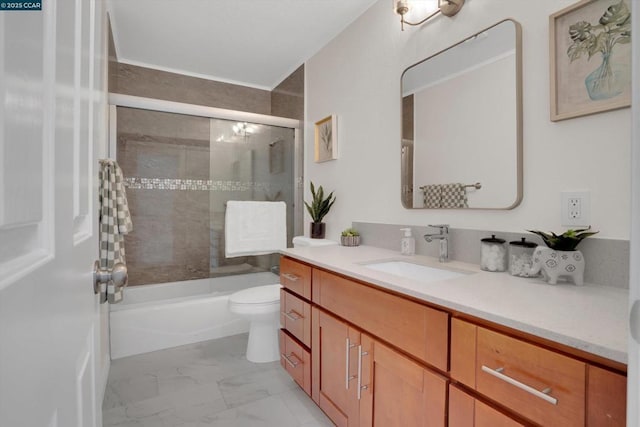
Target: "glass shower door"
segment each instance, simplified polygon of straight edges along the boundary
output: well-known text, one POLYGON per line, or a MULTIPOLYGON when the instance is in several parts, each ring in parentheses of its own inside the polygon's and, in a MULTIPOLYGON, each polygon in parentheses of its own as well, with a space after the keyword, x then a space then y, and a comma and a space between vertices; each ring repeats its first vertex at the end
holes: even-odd
POLYGON ((211 277, 242 272, 267 271, 278 264, 278 255, 267 255, 232 258, 227 259, 224 255, 224 222, 226 202, 230 200, 283 201, 287 204, 287 237, 290 244, 294 232, 293 228, 295 141, 293 129, 280 127, 216 119, 211 119, 210 177, 212 186, 210 211, 211 215, 211 277))
POLYGON ((278 264, 278 255, 250 256, 226 259, 224 247, 225 205, 228 200, 282 201, 287 204, 287 235, 289 244, 294 234, 294 200, 296 196, 294 173, 296 157, 295 129, 126 107, 117 107, 117 160, 123 170, 134 230, 125 237, 125 243, 130 285, 152 284, 266 271, 278 264))

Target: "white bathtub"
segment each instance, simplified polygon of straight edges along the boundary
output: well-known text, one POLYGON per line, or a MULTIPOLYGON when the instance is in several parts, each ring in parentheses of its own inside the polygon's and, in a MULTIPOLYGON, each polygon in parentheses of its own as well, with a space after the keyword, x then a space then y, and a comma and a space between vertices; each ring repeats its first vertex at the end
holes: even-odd
POLYGON ((228 311, 228 296, 235 291, 251 287, 279 283, 278 275, 268 272, 263 272, 216 278, 159 284, 145 285, 125 288, 124 302, 110 306, 110 338, 112 359, 208 340, 241 333, 248 331, 249 322, 228 311))

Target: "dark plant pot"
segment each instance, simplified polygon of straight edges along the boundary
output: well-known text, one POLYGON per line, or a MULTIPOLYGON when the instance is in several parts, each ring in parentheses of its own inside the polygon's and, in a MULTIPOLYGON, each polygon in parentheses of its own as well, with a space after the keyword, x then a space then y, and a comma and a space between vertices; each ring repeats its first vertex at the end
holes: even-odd
POLYGON ((310 234, 311 238, 315 238, 322 239, 325 237, 325 223, 321 222, 319 223, 314 222, 310 223, 310 234))

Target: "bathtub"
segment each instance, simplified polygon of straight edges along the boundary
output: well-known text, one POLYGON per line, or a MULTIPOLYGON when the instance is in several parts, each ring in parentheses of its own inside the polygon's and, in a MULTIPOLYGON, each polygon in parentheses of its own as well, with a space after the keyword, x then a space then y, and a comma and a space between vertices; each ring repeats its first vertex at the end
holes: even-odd
POLYGON ((111 358, 116 359, 132 355, 248 332, 249 325, 246 320, 228 311, 228 297, 232 292, 251 287, 279 283, 279 276, 269 272, 262 272, 215 278, 158 284, 144 285, 126 288, 123 302, 110 306, 110 336, 111 358))

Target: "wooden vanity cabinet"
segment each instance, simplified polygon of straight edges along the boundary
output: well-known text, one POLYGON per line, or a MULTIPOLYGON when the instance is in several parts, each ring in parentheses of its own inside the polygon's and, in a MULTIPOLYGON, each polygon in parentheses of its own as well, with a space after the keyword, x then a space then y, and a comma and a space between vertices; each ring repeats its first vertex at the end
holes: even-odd
POLYGON ((281 257, 280 264, 280 282, 282 286, 297 295, 307 300, 311 300, 311 291, 312 287, 311 282, 312 268, 310 266, 285 257, 281 257))
POLYGON ((311 345, 311 304, 300 297, 282 287, 280 298, 280 325, 309 349, 311 345))
POLYGON ((519 422, 490 406, 475 398, 454 385, 449 385, 448 427, 521 427, 524 425, 519 422))
POLYGON ((280 361, 282 367, 303 390, 309 395, 311 395, 311 356, 310 352, 292 337, 283 329, 281 329, 279 339, 280 352, 281 356, 280 361))
POLYGON ((281 261, 281 321, 283 328, 281 332, 282 365, 337 426, 366 427, 444 426, 459 427, 514 427, 524 425, 602 427, 624 426, 626 414, 626 378, 622 367, 587 353, 567 352, 565 348, 478 319, 460 318, 456 314, 284 257, 281 261))
POLYGON ((451 322, 451 379, 461 383, 500 405, 509 409, 519 416, 544 426, 625 426, 626 378, 622 375, 593 366, 586 362, 511 336, 462 320, 455 318, 451 322))
POLYGON ((362 347, 361 360, 363 364, 361 375, 360 425, 378 427, 405 427, 409 426, 422 427, 444 427, 446 423, 446 394, 448 379, 432 371, 367 335, 363 334, 361 339, 362 347))
POLYGON ((423 426, 446 426, 446 378, 424 365, 429 365, 446 372, 448 365, 449 317, 447 313, 322 270, 313 269, 312 276, 312 374, 313 380, 312 397, 338 426, 388 427, 423 426))
POLYGON ((313 376, 312 397, 337 426, 411 427, 446 426, 446 395, 447 379, 387 346, 330 314, 314 306, 312 310, 313 336, 312 352, 313 364, 313 376))
POLYGON ((627 377, 592 365, 588 365, 587 378, 587 427, 615 427, 627 425, 626 424, 627 377))
POLYGON ((313 269, 313 302, 324 309, 344 319, 365 331, 370 332, 379 339, 385 341, 443 372, 448 371, 449 316, 447 312, 434 309, 402 297, 394 295, 325 271, 313 269))
POLYGON ((311 296, 311 267, 287 258, 281 258, 280 280, 283 287, 280 291, 280 319, 281 329, 279 338, 281 366, 285 369, 294 380, 307 394, 311 395, 311 305, 309 300, 311 296))
POLYGON ((359 426, 359 405, 356 387, 357 377, 358 350, 360 345, 360 332, 350 326, 345 322, 313 306, 312 311, 312 323, 313 327, 312 338, 312 398, 338 427, 359 426))

